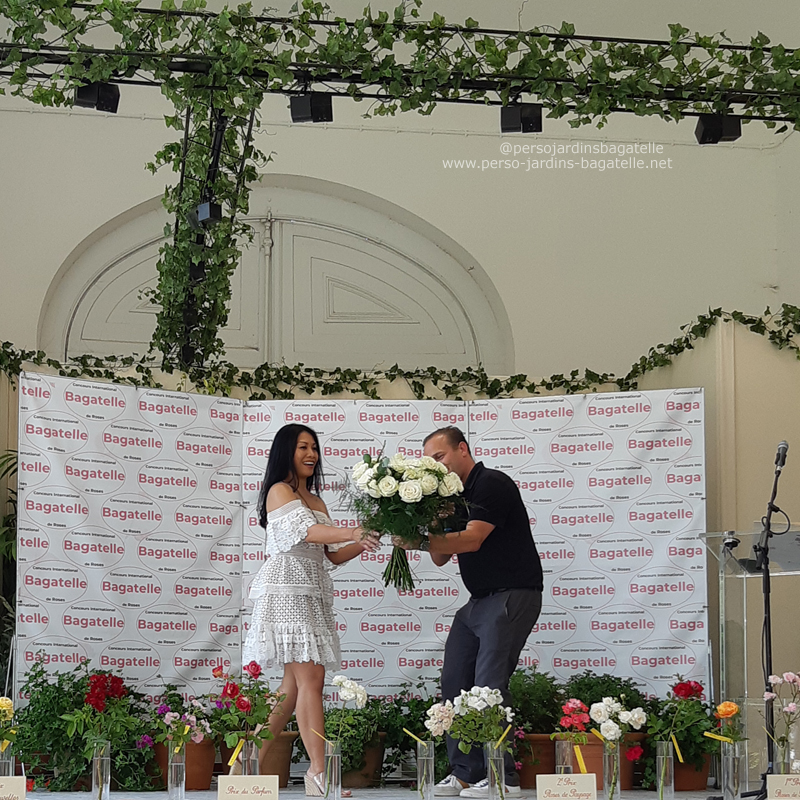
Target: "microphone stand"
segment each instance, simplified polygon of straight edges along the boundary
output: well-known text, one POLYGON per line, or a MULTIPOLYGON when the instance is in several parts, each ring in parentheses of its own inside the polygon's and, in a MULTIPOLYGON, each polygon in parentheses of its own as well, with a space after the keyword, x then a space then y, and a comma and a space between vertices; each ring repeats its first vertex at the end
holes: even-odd
MULTIPOLYGON (((762 571, 763 614, 763 661, 765 692, 772 692, 772 687, 768 679, 773 673, 773 661, 771 627, 771 587, 769 561, 769 538, 774 535, 771 529, 771 520, 774 512, 783 513, 774 503, 777 495, 778 483, 782 470, 785 451, 782 458, 779 450, 774 476, 772 491, 767 507, 767 512, 762 521, 763 527, 759 543, 753 546, 756 559, 755 571, 762 571)), ((773 700, 765 700, 765 727, 767 734, 767 770, 761 775, 762 783, 760 789, 742 793, 742 797, 755 797, 759 800, 764 800, 767 796, 767 775, 774 774, 774 721, 773 700)))

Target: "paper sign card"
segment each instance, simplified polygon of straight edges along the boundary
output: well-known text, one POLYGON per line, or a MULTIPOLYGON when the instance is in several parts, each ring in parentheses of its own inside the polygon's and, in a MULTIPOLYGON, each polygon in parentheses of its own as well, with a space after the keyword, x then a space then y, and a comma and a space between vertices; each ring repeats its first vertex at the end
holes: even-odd
POLYGON ((793 798, 800 800, 800 774, 767 775, 767 794, 768 800, 786 800, 793 798))
POLYGON ((279 792, 279 779, 277 775, 242 776, 234 776, 224 775, 218 777, 218 800, 223 800, 227 798, 264 798, 268 800, 278 800, 279 792))
POLYGON ((587 774, 547 775, 536 775, 536 784, 537 800, 596 800, 597 795, 596 786, 596 776, 592 773, 587 774))
POLYGON ((0 800, 25 800, 26 796, 26 779, 23 777, 4 777, 0 779, 0 800))

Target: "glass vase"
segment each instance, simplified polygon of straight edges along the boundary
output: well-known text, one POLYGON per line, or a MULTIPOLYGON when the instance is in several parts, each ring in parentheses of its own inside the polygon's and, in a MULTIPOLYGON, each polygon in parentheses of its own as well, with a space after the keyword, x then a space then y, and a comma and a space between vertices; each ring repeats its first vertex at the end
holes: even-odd
POLYGON ((573 774, 573 769, 574 747, 572 741, 567 739, 555 739, 555 774, 573 774))
POLYGON ((787 774, 791 773, 791 763, 789 757, 789 745, 787 741, 786 743, 775 743, 773 757, 774 757, 773 768, 773 774, 787 774))
POLYGON ((656 773, 658 800, 674 800, 674 774, 673 747, 671 741, 656 741, 656 773))
POLYGON ((341 800, 341 768, 342 764, 340 743, 325 740, 325 785, 326 789, 325 796, 328 800, 341 800))
POLYGON ((0 744, 0 777, 13 777, 15 772, 15 761, 10 744, 12 744, 7 740, 3 740, 2 744, 0 744))
POLYGON ((620 742, 605 740, 603 746, 603 769, 604 791, 605 800, 620 800, 621 795, 620 786, 621 754, 621 749, 620 742))
POLYGON ((92 766, 92 784, 93 800, 109 800, 110 792, 110 777, 111 773, 110 750, 110 742, 106 740, 95 742, 93 753, 92 766))
POLYGON ((417 787, 421 800, 433 800, 434 774, 434 760, 435 746, 433 741, 417 741, 416 761, 417 773, 417 787))
POLYGON ((167 787, 168 795, 168 800, 184 800, 185 796, 186 766, 186 746, 183 744, 176 746, 167 741, 166 745, 168 752, 167 787))
POLYGON ((488 783, 488 800, 504 800, 504 750, 494 742, 488 742, 484 744, 484 751, 488 783))
POLYGON ((242 769, 241 774, 247 776, 256 776, 260 774, 259 759, 259 748, 257 742, 250 740, 245 740, 240 754, 242 769))
POLYGON ((743 747, 740 742, 721 742, 721 761, 720 780, 723 800, 741 800, 741 783, 743 747))

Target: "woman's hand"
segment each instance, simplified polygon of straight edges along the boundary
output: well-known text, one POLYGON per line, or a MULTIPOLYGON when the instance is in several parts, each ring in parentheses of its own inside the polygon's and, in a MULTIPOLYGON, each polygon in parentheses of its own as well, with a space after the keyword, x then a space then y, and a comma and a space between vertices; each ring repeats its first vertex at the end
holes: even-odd
POLYGON ((361 545, 362 551, 375 552, 380 546, 380 535, 374 532, 366 532, 362 531, 362 536, 356 542, 361 545))

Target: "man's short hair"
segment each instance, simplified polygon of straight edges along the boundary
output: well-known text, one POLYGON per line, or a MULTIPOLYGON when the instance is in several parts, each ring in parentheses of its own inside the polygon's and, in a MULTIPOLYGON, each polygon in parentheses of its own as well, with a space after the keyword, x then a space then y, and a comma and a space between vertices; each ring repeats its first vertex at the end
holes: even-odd
POLYGON ((469 444, 464 434, 461 429, 455 426, 445 426, 434 431, 423 439, 423 448, 429 440, 438 435, 443 435, 450 446, 454 449, 462 442, 466 444, 468 453, 471 457, 471 452, 469 444))

